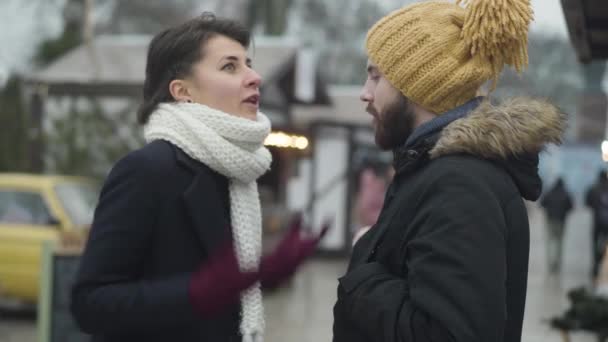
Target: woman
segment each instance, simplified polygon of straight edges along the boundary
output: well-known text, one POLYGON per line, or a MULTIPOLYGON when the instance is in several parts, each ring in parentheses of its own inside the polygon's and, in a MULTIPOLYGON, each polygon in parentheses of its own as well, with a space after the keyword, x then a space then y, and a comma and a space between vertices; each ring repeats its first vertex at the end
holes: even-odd
POLYGON ((301 238, 299 218, 273 253, 261 258, 261 218, 256 179, 269 169, 272 157, 262 144, 270 129, 269 119, 258 111, 261 78, 252 68, 247 53, 250 33, 238 23, 205 14, 179 26, 168 29, 155 36, 149 46, 142 105, 138 114, 148 144, 141 149, 130 153, 114 166, 103 187, 91 231, 72 293, 72 312, 82 330, 94 335, 93 341, 263 341, 264 321, 260 282, 276 284, 289 277, 303 260, 311 254, 326 228, 316 237, 301 238))

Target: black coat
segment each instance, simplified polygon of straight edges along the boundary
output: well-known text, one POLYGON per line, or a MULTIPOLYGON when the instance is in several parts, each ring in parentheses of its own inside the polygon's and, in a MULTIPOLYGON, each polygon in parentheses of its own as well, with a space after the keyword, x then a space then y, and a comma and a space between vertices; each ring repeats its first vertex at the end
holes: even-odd
POLYGON ((189 301, 188 288, 191 276, 217 247, 230 239, 228 180, 201 163, 194 160, 168 142, 156 141, 126 156, 114 166, 103 187, 90 234, 72 293, 72 313, 82 330, 93 335, 96 342, 172 341, 239 341, 239 306, 227 308, 225 312, 212 319, 201 319, 194 311, 189 301))
MULTIPOLYGON (((606 216, 601 212, 606 208, 603 204, 602 198, 608 193, 608 183, 605 179, 601 178, 606 176, 600 174, 600 177, 596 183, 587 191, 586 196, 585 204, 590 208, 593 214, 594 236, 599 232, 608 232, 608 226, 605 222, 606 220, 602 216, 606 216)), ((594 241, 596 240, 595 236, 594 241)))
POLYGON ((529 245, 528 217, 522 197, 534 200, 540 195, 541 182, 537 172, 538 155, 534 153, 502 158, 500 149, 509 145, 528 144, 525 149, 538 151, 537 136, 523 136, 531 131, 517 125, 538 118, 549 121, 534 133, 544 130, 544 139, 556 142, 561 134, 561 117, 552 106, 545 108, 546 115, 531 115, 516 108, 509 114, 517 117, 502 117, 511 110, 500 108, 497 112, 484 103, 466 118, 452 122, 441 133, 426 137, 410 148, 395 151, 396 175, 386 195, 384 206, 377 223, 356 243, 347 273, 339 280, 338 299, 334 308, 334 342, 520 342, 526 294, 529 245), (492 124, 504 122, 504 127, 486 127, 489 118, 492 124), (490 139, 497 137, 508 140, 496 144, 490 139), (492 136, 488 129, 496 130, 492 136))

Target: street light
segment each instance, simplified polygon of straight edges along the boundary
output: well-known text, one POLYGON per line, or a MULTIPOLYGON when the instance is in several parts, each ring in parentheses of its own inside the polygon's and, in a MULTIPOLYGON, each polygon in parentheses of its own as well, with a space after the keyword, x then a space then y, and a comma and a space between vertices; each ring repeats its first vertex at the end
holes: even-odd
POLYGON ((264 141, 264 145, 268 146, 272 146, 282 148, 291 148, 300 150, 304 150, 308 147, 309 143, 308 139, 306 137, 297 135, 284 133, 285 132, 271 132, 264 141))
POLYGON ((603 161, 608 162, 608 140, 604 140, 601 145, 602 155, 602 157, 603 161))

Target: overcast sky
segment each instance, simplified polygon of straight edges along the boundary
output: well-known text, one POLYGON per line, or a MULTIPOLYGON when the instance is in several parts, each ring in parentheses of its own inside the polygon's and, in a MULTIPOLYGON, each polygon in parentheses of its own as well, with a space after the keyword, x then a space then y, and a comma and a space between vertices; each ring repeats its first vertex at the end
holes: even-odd
POLYGON ((557 35, 561 37, 567 38, 568 34, 564 14, 563 15, 561 4, 559 0, 532 0, 533 9, 535 15, 535 19, 530 30, 536 31, 540 31, 544 33, 557 35))
POLYGON ((9 73, 17 70, 22 71, 27 67, 36 48, 40 42, 51 37, 55 37, 61 33, 62 25, 62 15, 60 9, 65 0, 0 0, 0 47, 0 86, 9 73))
MULTIPOLYGON (((23 71, 29 64, 28 62, 40 41, 59 34, 61 29, 61 11, 51 11, 52 7, 58 8, 58 6, 46 6, 43 14, 34 12, 35 3, 44 2, 59 4, 64 3, 66 0, 32 0, 28 1, 16 0, 0 0, 0 46, 4 47, 0 51, 0 81, 9 71, 18 70, 23 71)), ((535 14, 535 19, 530 30, 562 37, 567 40, 568 35, 564 17, 559 0, 532 0, 533 7, 535 14)))

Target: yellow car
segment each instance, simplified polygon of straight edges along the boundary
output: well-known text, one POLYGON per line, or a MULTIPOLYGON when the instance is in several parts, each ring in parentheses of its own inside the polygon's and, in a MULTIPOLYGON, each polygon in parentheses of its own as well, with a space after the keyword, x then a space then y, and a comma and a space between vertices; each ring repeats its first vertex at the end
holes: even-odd
POLYGON ((42 246, 45 241, 58 241, 67 236, 85 236, 92 221, 94 209, 98 198, 98 185, 91 179, 78 177, 0 173, 0 297, 13 299, 31 303, 37 302, 39 290, 40 266, 42 246))

